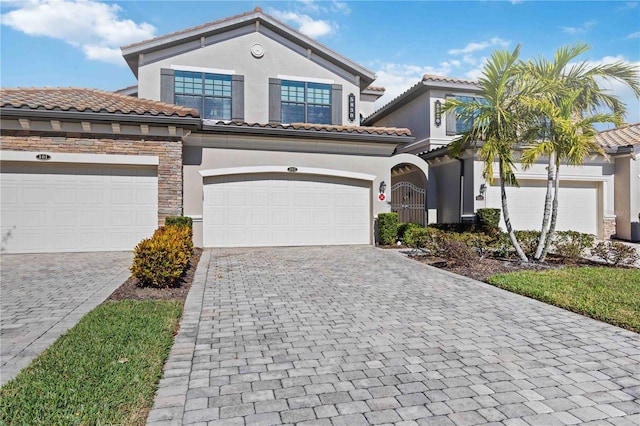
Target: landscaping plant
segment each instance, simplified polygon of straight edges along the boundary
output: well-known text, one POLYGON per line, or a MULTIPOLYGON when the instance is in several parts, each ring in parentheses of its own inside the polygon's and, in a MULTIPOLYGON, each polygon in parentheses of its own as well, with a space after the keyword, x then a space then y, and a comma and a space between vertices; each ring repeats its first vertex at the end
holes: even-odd
POLYGON ((634 247, 629 246, 617 241, 605 241, 597 244, 591 251, 591 254, 603 260, 608 264, 616 266, 622 265, 629 266, 640 260, 640 256, 634 247))
POLYGON ((581 233, 574 231, 560 231, 556 233, 553 245, 555 249, 556 254, 573 259, 577 259, 583 257, 587 252, 587 251, 593 247, 595 240, 595 236, 590 234, 581 233))
POLYGON ((168 225, 157 229, 151 238, 143 240, 134 248, 134 260, 130 270, 141 286, 164 288, 173 286, 182 275, 187 267, 189 259, 193 251, 192 232, 191 228, 184 226, 168 225))
POLYGON ((378 222, 379 239, 381 244, 386 245, 391 245, 395 243, 398 237, 398 214, 394 212, 389 213, 382 213, 378 214, 378 222))

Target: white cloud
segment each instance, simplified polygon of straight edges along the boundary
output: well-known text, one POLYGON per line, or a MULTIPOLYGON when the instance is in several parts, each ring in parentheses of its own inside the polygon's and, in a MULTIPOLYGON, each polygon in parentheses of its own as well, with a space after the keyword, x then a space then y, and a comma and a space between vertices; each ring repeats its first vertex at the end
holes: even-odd
POLYGON ((61 40, 83 51, 88 59, 112 63, 125 66, 119 47, 131 43, 151 38, 155 35, 156 28, 147 23, 136 23, 132 20, 118 18, 119 13, 123 10, 116 4, 109 4, 88 0, 31 0, 15 3, 18 8, 1 15, 2 24, 29 35, 49 37, 61 40))
POLYGON ((350 15, 351 11, 349 5, 345 2, 334 0, 333 0, 331 6, 331 10, 334 12, 340 13, 344 15, 350 15))
POLYGON ((495 37, 485 41, 479 42, 474 42, 467 44, 464 48, 458 49, 451 49, 446 52, 452 55, 469 54, 478 51, 486 49, 492 47, 506 47, 509 45, 509 41, 504 40, 498 37, 495 37))
POLYGON ((451 73, 451 64, 444 62, 437 67, 429 66, 419 66, 411 64, 383 63, 376 64, 375 72, 378 77, 373 85, 385 87, 385 95, 380 98, 376 103, 377 108, 381 107, 422 80, 424 74, 447 76, 451 73))
POLYGON ((308 15, 290 11, 286 11, 270 10, 269 13, 278 19, 287 23, 295 25, 300 32, 312 38, 317 38, 334 33, 338 28, 337 24, 323 20, 314 20, 308 15))
POLYGON ((625 39, 631 39, 640 38, 640 32, 635 32, 626 36, 625 39))
POLYGON ((594 21, 588 21, 578 27, 566 27, 564 26, 560 27, 564 33, 571 34, 585 34, 597 23, 594 21))
POLYGON ((628 10, 637 8, 638 4, 638 2, 626 2, 621 6, 616 9, 619 11, 621 11, 628 10))

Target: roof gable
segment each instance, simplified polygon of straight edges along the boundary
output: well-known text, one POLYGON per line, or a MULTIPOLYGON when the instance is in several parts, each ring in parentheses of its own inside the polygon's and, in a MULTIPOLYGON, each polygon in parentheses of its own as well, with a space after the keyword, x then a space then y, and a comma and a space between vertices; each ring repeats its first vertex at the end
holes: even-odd
POLYGON ((360 86, 363 90, 377 78, 373 72, 354 62, 270 16, 262 12, 261 8, 257 8, 252 11, 161 36, 129 45, 121 48, 124 58, 137 77, 140 56, 149 53, 175 46, 198 41, 203 42, 206 37, 229 32, 239 28, 255 25, 255 31, 259 33, 261 25, 297 44, 312 53, 360 78, 360 86))
POLYGON ((612 150, 616 150, 622 147, 627 147, 640 148, 640 123, 633 124, 629 124, 623 127, 606 130, 599 132, 596 136, 596 142, 605 149, 612 150))

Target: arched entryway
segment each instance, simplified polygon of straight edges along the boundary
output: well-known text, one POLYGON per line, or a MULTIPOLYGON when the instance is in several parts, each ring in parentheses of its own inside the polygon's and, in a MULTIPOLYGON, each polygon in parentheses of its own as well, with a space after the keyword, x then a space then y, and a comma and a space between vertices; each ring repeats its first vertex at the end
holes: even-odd
POLYGON ((400 154, 393 157, 394 163, 391 169, 391 178, 390 197, 391 211, 398 213, 400 222, 405 223, 415 223, 425 226, 429 221, 427 211, 425 207, 427 203, 428 164, 425 161, 416 156, 408 154, 400 154))

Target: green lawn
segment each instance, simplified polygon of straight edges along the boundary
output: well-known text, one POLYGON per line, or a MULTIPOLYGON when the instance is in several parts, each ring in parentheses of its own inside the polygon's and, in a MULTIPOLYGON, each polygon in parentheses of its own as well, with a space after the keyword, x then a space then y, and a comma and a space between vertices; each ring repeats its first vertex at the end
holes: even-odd
POLYGON ((498 287, 604 321, 633 331, 640 332, 640 269, 621 269, 601 267, 590 267, 588 268, 567 268, 540 272, 526 271, 495 275, 489 278, 488 282, 498 287))
POLYGON ((112 424, 133 425, 144 424, 148 410, 152 405, 157 382, 161 379, 163 364, 168 354, 181 315, 182 305, 180 301, 128 301, 108 302, 99 306, 88 314, 74 327, 59 339, 15 378, 0 389, 0 424, 15 425, 99 425, 112 424))

